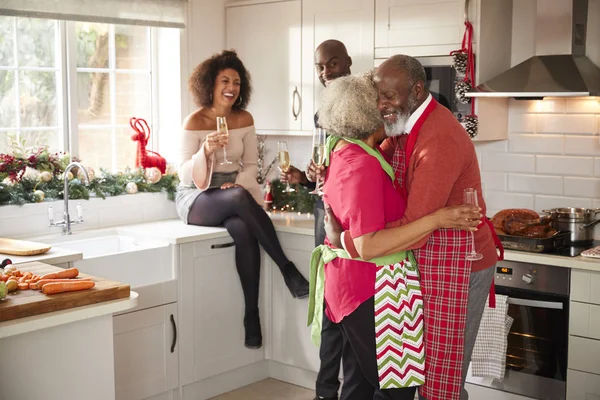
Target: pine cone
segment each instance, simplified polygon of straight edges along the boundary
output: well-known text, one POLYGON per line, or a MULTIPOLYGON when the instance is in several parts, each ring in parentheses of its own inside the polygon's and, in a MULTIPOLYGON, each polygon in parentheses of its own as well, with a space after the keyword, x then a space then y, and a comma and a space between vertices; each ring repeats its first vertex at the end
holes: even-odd
POLYGON ((475 115, 469 115, 464 118, 464 119, 463 123, 466 131, 472 139, 473 138, 478 134, 478 117, 475 115))
POLYGON ((459 102, 463 104, 468 104, 472 101, 471 100, 470 98, 466 96, 466 93, 470 91, 471 90, 471 86, 469 82, 465 81, 460 81, 455 83, 455 89, 456 97, 459 102))
POLYGON ((467 53, 463 52, 457 52, 453 54, 453 65, 455 69, 458 73, 463 75, 466 74, 467 63, 468 59, 467 53))

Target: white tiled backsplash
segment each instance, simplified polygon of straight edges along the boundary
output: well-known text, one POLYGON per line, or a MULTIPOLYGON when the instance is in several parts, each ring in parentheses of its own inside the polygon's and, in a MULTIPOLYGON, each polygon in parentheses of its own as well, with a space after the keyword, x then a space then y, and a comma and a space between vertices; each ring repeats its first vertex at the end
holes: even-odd
POLYGON ((587 99, 549 99, 541 101, 529 101, 511 100, 509 115, 509 139, 505 141, 475 144, 480 159, 485 198, 490 216, 501 209, 511 207, 522 207, 531 208, 539 212, 544 209, 564 206, 579 207, 600 207, 600 97, 587 99))
MULTIPOLYGON (((168 200, 166 194, 160 193, 139 193, 134 195, 125 195, 113 197, 109 197, 105 200, 98 198, 93 198, 88 201, 84 200, 70 200, 69 205, 71 219, 77 219, 76 206, 78 202, 82 203, 84 223, 79 225, 72 225, 73 231, 131 224, 171 218, 177 218, 174 202, 168 200)), ((0 206, 0 237, 23 238, 56 233, 60 235, 62 229, 58 227, 49 227, 48 205, 52 204, 54 213, 54 220, 59 221, 63 219, 64 202, 60 201, 31 204, 26 204, 22 206, 0 206)))
MULTIPOLYGON (((551 99, 535 101, 510 100, 509 140, 481 143, 475 145, 479 158, 485 197, 489 216, 504 208, 530 208, 539 212, 544 209, 564 206, 583 207, 600 207, 600 98, 579 99, 551 99)), ((309 162, 312 137, 269 136, 266 143, 269 150, 267 157, 269 161, 276 157, 276 140, 287 140, 293 164, 302 169, 309 162)))

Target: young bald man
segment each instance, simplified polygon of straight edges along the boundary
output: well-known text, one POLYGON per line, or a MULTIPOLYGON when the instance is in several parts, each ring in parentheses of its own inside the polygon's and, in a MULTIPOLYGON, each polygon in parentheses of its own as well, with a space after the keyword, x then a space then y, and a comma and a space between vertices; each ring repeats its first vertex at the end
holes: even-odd
MULTIPOLYGON (((316 395, 315 400, 337 400, 340 383, 338 379, 339 375, 342 353, 342 335, 339 325, 330 321, 324 313, 322 327, 320 353, 320 369, 318 373, 316 384, 316 395)), ((326 40, 319 45, 315 52, 315 67, 319 80, 325 87, 331 82, 339 77, 351 74, 352 61, 344 44, 337 40, 326 40)), ((298 183, 311 189, 315 188, 317 168, 311 160, 305 172, 291 165, 287 174, 282 173, 280 179, 283 181, 287 180, 293 184, 298 183)), ((324 218, 324 207, 321 197, 317 197, 314 210, 315 224, 315 246, 323 244, 325 239, 324 218)), ((318 127, 318 119, 315 113, 315 127, 318 127)))

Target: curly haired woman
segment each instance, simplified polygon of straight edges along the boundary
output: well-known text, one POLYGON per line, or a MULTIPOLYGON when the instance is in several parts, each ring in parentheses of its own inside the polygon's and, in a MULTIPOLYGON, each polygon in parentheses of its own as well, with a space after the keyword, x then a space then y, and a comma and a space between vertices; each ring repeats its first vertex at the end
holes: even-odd
POLYGON ((257 172, 257 142, 253 118, 245 109, 249 103, 251 92, 250 75, 234 51, 224 51, 206 60, 196 67, 189 80, 189 89, 199 109, 191 113, 184 121, 181 139, 179 176, 181 182, 177 192, 176 203, 178 215, 187 224, 207 226, 224 226, 232 237, 236 245, 235 260, 245 299, 245 345, 249 348, 261 348, 262 338, 258 307, 260 272, 260 244, 278 266, 291 293, 296 299, 308 296, 308 282, 283 252, 271 220, 261 206, 262 202, 261 190, 256 180, 257 172), (229 130, 229 136, 217 132, 216 117, 226 117, 229 130), (222 165, 224 146, 231 164, 222 165))

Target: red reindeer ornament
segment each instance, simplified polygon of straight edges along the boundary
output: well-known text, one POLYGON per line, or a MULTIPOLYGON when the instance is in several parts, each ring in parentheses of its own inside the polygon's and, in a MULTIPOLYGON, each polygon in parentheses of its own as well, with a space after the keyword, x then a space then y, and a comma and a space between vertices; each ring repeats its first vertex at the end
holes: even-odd
POLYGON ((130 119, 130 125, 136 133, 132 135, 131 139, 138 142, 136 156, 136 167, 150 168, 157 167, 163 175, 166 170, 166 160, 157 153, 146 149, 147 144, 150 136, 150 130, 149 126, 145 120, 141 118, 136 118, 134 117, 130 119))

